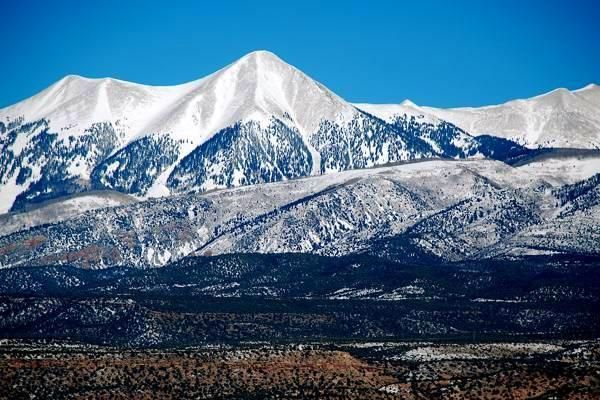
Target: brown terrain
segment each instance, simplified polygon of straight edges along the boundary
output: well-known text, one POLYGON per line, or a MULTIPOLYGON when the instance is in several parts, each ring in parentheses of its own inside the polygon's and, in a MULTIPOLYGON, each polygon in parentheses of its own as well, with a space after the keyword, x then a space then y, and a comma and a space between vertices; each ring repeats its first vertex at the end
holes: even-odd
POLYGON ((4 399, 38 398, 103 399, 195 398, 206 399, 261 399, 265 398, 284 399, 593 399, 600 398, 600 343, 594 341, 551 344, 547 347, 505 345, 422 345, 418 343, 352 345, 297 345, 275 346, 256 345, 233 348, 229 347, 137 350, 84 346, 4 344, 0 347, 0 397, 4 399))

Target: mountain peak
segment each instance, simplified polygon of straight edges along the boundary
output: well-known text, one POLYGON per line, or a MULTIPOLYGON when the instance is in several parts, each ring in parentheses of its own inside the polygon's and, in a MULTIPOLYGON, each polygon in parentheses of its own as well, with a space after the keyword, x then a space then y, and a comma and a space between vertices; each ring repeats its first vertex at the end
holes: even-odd
POLYGON ((255 50, 241 57, 239 60, 257 59, 268 60, 283 61, 275 54, 267 50, 255 50))
POLYGON ((527 100, 530 102, 534 101, 538 104, 547 106, 558 107, 565 107, 574 96, 572 92, 565 88, 558 88, 551 91, 541 95, 535 96, 527 100))
POLYGON ((186 101, 195 105, 189 109, 201 110, 205 120, 211 122, 205 127, 213 133, 216 126, 223 127, 240 120, 244 120, 248 117, 254 118, 259 113, 267 117, 289 115, 302 133, 313 132, 322 120, 335 120, 352 116, 355 111, 352 106, 298 69, 283 60, 273 53, 265 50, 258 50, 249 53, 214 74, 200 80, 186 101), (219 103, 218 109, 212 106, 219 103))
POLYGON ((580 92, 592 90, 596 90, 600 88, 600 86, 594 83, 589 83, 589 84, 581 88, 574 91, 575 92, 580 92))
POLYGON ((280 70, 286 68, 293 68, 292 66, 273 53, 265 50, 257 50, 246 54, 230 65, 232 67, 238 67, 245 68, 249 67, 253 70, 257 71, 266 69, 271 70, 280 70))
POLYGON ((596 108, 600 108, 600 86, 594 83, 591 83, 580 89, 573 91, 574 94, 583 99, 596 108))
POLYGON ((65 76, 58 82, 68 82, 82 80, 88 80, 90 79, 76 74, 70 74, 65 76))
POLYGON ((409 107, 413 107, 417 108, 418 107, 415 103, 408 99, 406 99, 399 104, 402 106, 409 107))
POLYGON ((509 101, 503 104, 472 108, 441 109, 426 107, 424 109, 440 118, 456 125, 475 136, 489 134, 513 140, 532 148, 542 147, 559 147, 589 149, 598 147, 600 140, 600 91, 596 84, 589 84, 583 88, 571 91, 565 88, 560 88, 529 98, 509 101))
POLYGON ((291 71, 296 69, 273 53, 263 50, 259 50, 248 53, 222 70, 229 71, 238 76, 258 82, 260 76, 264 76, 264 74, 275 74, 283 77, 291 71))

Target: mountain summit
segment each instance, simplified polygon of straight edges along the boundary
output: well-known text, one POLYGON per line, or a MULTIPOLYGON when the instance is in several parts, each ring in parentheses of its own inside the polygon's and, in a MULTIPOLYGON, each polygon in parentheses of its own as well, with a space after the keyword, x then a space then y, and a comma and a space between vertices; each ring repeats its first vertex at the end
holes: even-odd
POLYGON ((336 95, 272 53, 265 51, 255 51, 205 78, 175 86, 148 86, 110 78, 92 79, 74 75, 67 76, 35 96, 0 111, 0 121, 7 121, 16 116, 29 120, 48 119, 50 127, 68 134, 82 133, 81 126, 99 121, 128 121, 123 129, 127 131, 129 139, 135 139, 145 134, 157 132, 168 132, 178 138, 199 141, 217 130, 236 122, 260 114, 264 116, 290 114, 305 130, 313 130, 321 118, 333 119, 340 115, 352 113, 353 108, 336 95))

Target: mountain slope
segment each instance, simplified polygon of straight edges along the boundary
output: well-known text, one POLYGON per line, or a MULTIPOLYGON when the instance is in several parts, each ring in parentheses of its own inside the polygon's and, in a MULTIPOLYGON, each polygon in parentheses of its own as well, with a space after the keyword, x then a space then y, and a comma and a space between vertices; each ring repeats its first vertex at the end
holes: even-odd
POLYGON ((595 149, 600 148, 600 87, 592 84, 572 92, 562 88, 524 100, 515 100, 499 105, 474 108, 468 107, 464 108, 444 109, 428 107, 420 108, 424 111, 456 125, 473 135, 487 134, 511 139, 531 148, 546 147, 595 149))
POLYGON ((536 175, 535 170, 511 167, 504 163, 490 160, 446 161, 439 160, 414 162, 400 165, 348 171, 301 179, 143 201, 117 207, 97 209, 50 223, 14 230, 0 238, 0 266, 66 264, 89 268, 104 268, 117 265, 140 267, 162 266, 191 254, 206 255, 247 252, 272 253, 298 252, 331 255, 370 253, 396 260, 423 262, 434 260, 455 261, 540 252, 569 252, 597 255, 600 251, 595 231, 600 224, 594 215, 598 202, 594 200, 596 179, 580 186, 566 187, 563 195, 554 195, 558 189, 536 175), (571 201, 561 205, 561 198, 571 201), (567 234, 576 229, 577 235, 567 234))
POLYGON ((406 99, 402 104, 355 104, 356 107, 380 118, 399 130, 409 132, 413 136, 421 139, 432 146, 437 153, 452 158, 483 157, 504 161, 510 163, 515 162, 524 157, 531 155, 532 151, 510 140, 488 135, 473 136, 464 130, 453 124, 441 119, 406 99))

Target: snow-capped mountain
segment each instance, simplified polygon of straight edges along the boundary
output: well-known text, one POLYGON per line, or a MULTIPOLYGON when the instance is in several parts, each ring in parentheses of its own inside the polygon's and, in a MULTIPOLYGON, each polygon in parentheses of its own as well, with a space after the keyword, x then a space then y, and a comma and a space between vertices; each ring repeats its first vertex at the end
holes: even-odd
POLYGON ((571 91, 562 88, 528 99, 510 101, 504 104, 475 108, 468 107, 464 108, 444 109, 428 107, 419 108, 422 112, 433 115, 458 126, 473 135, 487 134, 510 139, 531 148, 544 147, 596 149, 600 148, 600 87, 593 83, 583 88, 571 91))
POLYGON ((479 109, 437 110, 407 102, 397 105, 351 104, 270 52, 256 51, 202 79, 171 87, 149 86, 112 79, 91 79, 69 75, 37 95, 0 111, 0 212, 17 211, 63 196, 95 190, 111 190, 133 195, 139 199, 277 181, 421 158, 491 158, 515 163, 531 151, 509 139, 481 134, 485 133, 512 138, 530 146, 541 145, 594 148, 600 123, 598 86, 590 86, 575 92, 560 90, 530 100, 510 102, 502 106, 479 109), (505 120, 516 126, 513 131, 504 131, 504 125, 491 123, 505 120))
POLYGON ((501 159, 523 150, 513 144, 501 143, 502 150, 496 151, 497 142, 479 143, 466 132, 447 122, 415 116, 390 120, 365 107, 364 111, 347 102, 299 70, 266 51, 257 51, 202 79, 171 87, 146 86, 113 79, 90 79, 77 76, 68 76, 33 97, 0 111, 0 212, 22 210, 29 205, 71 194, 96 189, 108 189, 134 195, 139 198, 158 197, 191 190, 200 191, 275 181, 419 158, 485 156, 501 159))
POLYGON ((0 111, 0 128, 2 151, 0 162, 0 194, 2 211, 21 209, 28 204, 91 188, 115 190, 140 196, 156 196, 193 189, 203 190, 286 179, 329 171, 368 166, 384 162, 435 155, 430 146, 420 140, 395 131, 381 121, 363 113, 315 81, 269 52, 260 51, 249 54, 232 64, 203 79, 172 87, 152 87, 111 79, 89 79, 76 76, 68 76, 37 95, 0 111))

